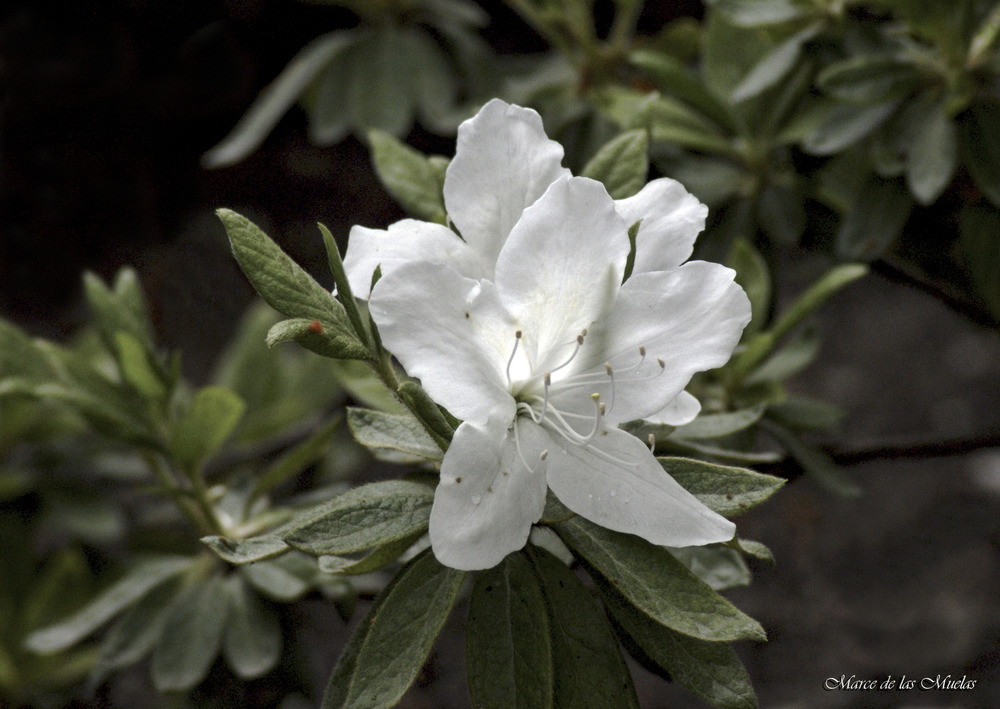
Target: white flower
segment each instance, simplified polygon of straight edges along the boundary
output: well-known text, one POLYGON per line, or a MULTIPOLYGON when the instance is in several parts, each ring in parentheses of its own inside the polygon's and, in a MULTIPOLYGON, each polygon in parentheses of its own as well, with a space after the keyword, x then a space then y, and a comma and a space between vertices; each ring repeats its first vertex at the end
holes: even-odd
MULTIPOLYGON (((411 221, 397 223, 385 233, 425 242, 386 267, 392 247, 378 246, 384 275, 370 294, 370 309, 386 346, 437 402, 463 420, 445 454, 430 520, 431 545, 440 562, 459 569, 489 568, 523 546, 543 511, 548 486, 569 509, 604 527, 638 535, 657 545, 686 546, 728 541, 735 526, 707 508, 666 474, 643 442, 619 429, 618 423, 652 416, 673 405, 693 374, 726 363, 751 315, 748 301, 728 268, 703 262, 673 263, 690 245, 678 247, 668 259, 661 254, 644 256, 625 284, 621 284, 629 251, 628 224, 638 218, 645 190, 630 204, 614 203, 601 184, 549 165, 561 155, 544 136, 532 113, 494 102, 464 127, 445 191, 451 216, 466 240, 464 244, 444 228, 411 221), (483 122, 500 114, 515 123, 512 129, 483 132, 483 122), (529 171, 539 160, 550 166, 541 177, 516 177, 515 165, 529 171)), ((643 246, 669 242, 663 234, 686 232, 690 225, 672 229, 651 205, 648 230, 643 246)))
MULTIPOLYGON (((475 117, 459 125, 455 159, 449 164, 444 185, 444 199, 449 218, 462 236, 442 225, 409 219, 397 222, 384 231, 355 225, 351 231, 344 265, 355 296, 369 297, 373 271, 379 266, 384 277, 400 265, 419 260, 446 264, 464 277, 493 280, 498 256, 525 209, 535 203, 554 182, 571 174, 562 165, 563 147, 546 137, 540 116, 536 112, 495 99, 486 104, 475 117)), ((633 274, 665 270, 679 266, 691 255, 696 237, 703 230, 708 209, 673 179, 661 178, 648 183, 637 195, 613 202, 616 211, 628 226, 640 221, 633 274)), ((682 391, 659 411, 649 414, 648 421, 681 426, 694 418, 701 408, 696 398, 682 391)))

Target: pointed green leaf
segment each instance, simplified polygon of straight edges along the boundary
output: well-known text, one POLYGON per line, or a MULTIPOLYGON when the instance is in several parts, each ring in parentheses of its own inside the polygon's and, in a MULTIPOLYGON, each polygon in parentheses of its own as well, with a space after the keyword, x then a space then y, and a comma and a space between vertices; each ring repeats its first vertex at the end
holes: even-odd
POLYGON ((725 516, 737 515, 763 502, 773 495, 786 481, 782 479, 743 468, 729 467, 686 458, 670 458, 662 457, 657 460, 673 478, 713 511, 725 516))
POLYGON ((399 451, 419 458, 437 461, 441 460, 443 455, 441 449, 416 418, 411 414, 392 414, 366 409, 348 407, 347 412, 348 425, 356 440, 361 444, 371 449, 399 451))
POLYGON ((202 162, 208 169, 230 166, 240 161, 259 147, 270 132, 322 69, 326 66, 341 52, 352 44, 355 38, 352 32, 335 32, 320 37, 306 45, 289 63, 277 78, 265 88, 232 130, 222 141, 203 156, 202 162))
POLYGON ((693 574, 664 548, 653 545, 638 537, 606 530, 578 516, 553 526, 558 534, 587 568, 613 587, 641 611, 658 622, 680 633, 705 640, 722 641, 746 639, 765 640, 766 636, 759 623, 744 614, 693 574))
POLYGON ((770 331, 776 341, 780 339, 809 315, 816 311, 831 297, 848 284, 869 273, 869 268, 862 264, 843 264, 833 268, 814 283, 786 310, 780 316, 770 331))
POLYGON ((138 391, 144 398, 155 401, 164 399, 168 393, 167 384, 153 362, 149 352, 135 336, 125 331, 117 331, 114 336, 113 341, 116 347, 116 352, 124 379, 138 391))
POLYGON ((208 536, 201 538, 202 542, 221 558, 230 563, 237 565, 247 564, 274 558, 282 555, 292 549, 275 533, 239 540, 235 540, 220 536, 208 536))
POLYGON ((108 631, 101 645, 100 654, 95 671, 100 676, 110 671, 125 668, 141 661, 153 650, 166 625, 174 600, 178 594, 180 585, 177 580, 172 580, 155 588, 126 611, 108 631))
POLYGON ((821 28, 822 24, 815 24, 793 35, 774 47, 771 51, 753 66, 736 87, 730 96, 731 102, 738 103, 757 96, 777 84, 796 67, 802 54, 803 44, 817 34, 821 28))
POLYGON ((848 476, 846 472, 823 452, 805 443, 794 433, 775 421, 764 419, 760 427, 774 437, 802 467, 808 476, 832 493, 845 497, 856 497, 862 494, 861 488, 848 476))
POLYGON ((170 449, 178 463, 186 470, 191 470, 203 460, 217 451, 222 445, 239 422, 246 406, 237 394, 226 389, 210 385, 199 390, 177 422, 170 443, 170 449))
POLYGON ((732 548, 725 546, 712 545, 680 548, 669 548, 672 555, 715 591, 722 591, 739 586, 747 586, 753 581, 750 571, 739 552, 732 548))
POLYGON ((295 342, 305 348, 322 356, 337 359, 370 359, 369 349, 351 333, 346 334, 336 326, 326 321, 301 318, 294 318, 277 322, 269 331, 266 338, 267 345, 271 347, 287 342, 295 342))
POLYGON ((478 574, 470 601, 466 635, 466 646, 469 689, 475 706, 482 709, 545 709, 553 706, 553 683, 552 652, 546 603, 531 565, 523 553, 510 554, 501 564, 478 574))
POLYGON ((427 657, 455 602, 465 576, 464 572, 445 567, 437 562, 429 549, 414 559, 399 572, 376 600, 368 614, 355 631, 333 669, 322 702, 322 709, 380 709, 394 706, 412 683, 427 657))
POLYGON ((140 342, 148 351, 154 347, 153 329, 149 318, 145 301, 136 272, 130 268, 123 268, 117 273, 111 289, 97 275, 86 271, 83 276, 84 290, 94 321, 103 339, 109 348, 114 348, 115 336, 118 332, 126 332, 140 342))
POLYGON ((218 209, 217 214, 225 227, 235 258, 257 292, 274 308, 290 318, 299 318, 309 321, 318 320, 326 330, 333 330, 332 335, 349 339, 353 337, 351 327, 343 307, 330 293, 283 252, 280 247, 255 225, 244 217, 228 209, 218 209))
POLYGON ((223 637, 222 650, 227 662, 237 676, 245 680, 262 676, 274 668, 280 658, 282 645, 281 629, 277 617, 247 585, 240 576, 233 574, 225 580, 224 588, 229 598, 229 611, 223 637))
POLYGON ((71 616, 55 624, 34 632, 25 641, 26 647, 34 652, 45 654, 59 652, 82 640, 157 586, 188 568, 193 560, 186 557, 161 557, 136 563, 124 576, 101 593, 89 603, 71 616))
POLYGON ((869 135, 885 122, 896 109, 898 102, 880 102, 861 105, 843 103, 835 105, 827 111, 817 127, 802 141, 803 150, 818 155, 832 155, 841 151, 869 135))
POLYGON ((0 319, 0 379, 5 379, 9 377, 19 377, 24 379, 25 383, 48 380, 52 378, 54 373, 47 363, 41 350, 37 348, 31 337, 19 328, 6 320, 0 319))
POLYGON ((240 572, 249 583, 269 597, 277 601, 288 603, 298 600, 310 589, 317 570, 313 562, 307 557, 295 554, 287 554, 276 559, 257 562, 240 567, 240 572))
POLYGON ((372 160, 380 181, 403 208, 414 217, 442 224, 446 224, 446 214, 443 198, 443 175, 431 162, 428 157, 389 134, 381 131, 373 130, 367 134, 372 153, 372 160))
POLYGON ((183 691, 192 689, 206 677, 220 649, 223 634, 229 615, 229 599, 220 576, 213 576, 187 587, 176 599, 153 654, 151 672, 154 686, 160 692, 183 691))
POLYGON ((624 132, 601 147, 582 170, 581 175, 602 182, 613 199, 620 199, 630 197, 637 193, 646 182, 649 162, 648 153, 649 144, 648 135, 645 130, 637 129, 624 132))
POLYGON ((947 114, 944 102, 940 102, 934 106, 925 117, 909 147, 906 168, 906 178, 908 187, 919 203, 925 205, 933 203, 945 190, 955 174, 958 158, 958 151, 956 127, 951 117, 947 114))
POLYGON ((287 532, 282 539, 291 546, 314 555, 336 555, 364 550, 409 536, 427 528, 434 492, 429 486, 402 480, 392 480, 368 484, 349 491, 308 513, 309 521, 287 532))
POLYGON ((749 675, 731 647, 725 643, 703 641, 676 632, 656 623, 638 611, 606 584, 601 584, 602 597, 612 617, 648 658, 667 672, 673 679, 704 701, 722 709, 755 709, 758 705, 749 675))
POLYGON ((638 709, 639 705, 631 677, 618 648, 617 642, 604 614, 599 610, 593 598, 577 577, 560 561, 550 553, 537 547, 529 546, 526 551, 544 598, 551 640, 554 689, 553 706, 563 709, 578 707, 600 707, 604 709, 638 709))
POLYGON ((918 65, 891 55, 859 55, 828 65, 815 79, 820 87, 837 98, 856 104, 878 103, 905 98, 929 79, 922 74, 918 65))

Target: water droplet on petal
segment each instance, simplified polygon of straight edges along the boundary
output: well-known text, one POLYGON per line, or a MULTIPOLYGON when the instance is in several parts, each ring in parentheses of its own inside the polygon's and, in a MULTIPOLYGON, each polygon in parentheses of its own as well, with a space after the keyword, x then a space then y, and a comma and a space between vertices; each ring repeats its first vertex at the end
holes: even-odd
POLYGON ((481 503, 482 497, 478 495, 474 495, 471 499, 474 505, 477 505, 481 503))

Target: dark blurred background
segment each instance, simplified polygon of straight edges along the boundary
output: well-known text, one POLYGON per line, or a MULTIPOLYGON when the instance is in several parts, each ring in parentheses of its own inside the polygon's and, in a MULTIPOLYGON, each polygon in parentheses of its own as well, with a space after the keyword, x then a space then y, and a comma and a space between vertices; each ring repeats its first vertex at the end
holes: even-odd
MULTIPOLYGON (((184 351, 184 369, 194 379, 202 377, 254 294, 233 261, 214 209, 225 205, 249 216, 322 281, 324 256, 314 222, 326 222, 342 244, 352 223, 382 227, 403 216, 375 180, 365 147, 353 137, 326 149, 308 143, 302 111, 292 109, 258 151, 234 167, 207 172, 198 163, 202 154, 226 135, 258 93, 309 39, 356 22, 349 11, 286 0, 116 0, 77 2, 5 1, 0 19, 0 314, 36 334, 64 338, 85 320, 79 274, 87 268, 107 278, 126 263, 137 267, 150 300, 162 343, 184 351)), ((873 460, 848 468, 866 492, 859 500, 840 500, 801 480, 744 519, 740 534, 771 546, 779 566, 757 568, 756 583, 729 596, 770 631, 769 645, 740 648, 764 707, 1000 707, 1000 452, 988 449, 961 456, 873 460), (861 678, 947 676, 977 680, 969 692, 823 692, 823 679, 843 675, 861 678)), ((924 294, 871 277, 838 297, 823 313, 824 352, 795 387, 846 407, 850 414, 837 445, 842 449, 869 449, 884 442, 943 439, 1000 428, 1000 339, 996 333, 968 323, 924 294)), ((466 707, 460 633, 456 622, 404 707, 466 707)), ((346 636, 331 611, 318 602, 306 607, 302 621, 319 687, 346 636)), ((545 43, 499 2, 481 2, 494 20, 483 36, 500 53, 538 52, 545 43)), ((635 667, 644 707, 698 706, 690 697, 635 667)), ((787 297, 817 273, 808 256, 784 252, 780 287, 787 297)), ((697 2, 648 2, 641 26, 655 29, 670 18, 702 11, 697 2)), ((450 154, 454 143, 416 128, 407 139, 421 150, 450 154)))

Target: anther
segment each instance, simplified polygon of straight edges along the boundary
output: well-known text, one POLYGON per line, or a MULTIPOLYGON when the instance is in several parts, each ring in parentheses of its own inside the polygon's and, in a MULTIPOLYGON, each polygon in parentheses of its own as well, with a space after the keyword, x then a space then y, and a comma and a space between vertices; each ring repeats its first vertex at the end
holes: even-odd
POLYGON ((640 344, 639 348, 639 352, 641 357, 645 357, 646 355, 646 351, 644 346, 640 344))
POLYGON ((548 451, 549 450, 545 449, 541 452, 540 456, 540 460, 544 461, 548 455, 548 451))
POLYGON ((511 382, 510 369, 522 335, 522 330, 517 330, 515 333, 515 344, 508 361, 506 368, 506 376, 508 387, 511 382))
POLYGON ((655 436, 652 432, 648 436, 648 444, 651 452, 655 452, 655 436))
POLYGON ((607 375, 610 379, 611 399, 610 408, 614 409, 613 408, 615 401, 614 373, 612 367, 609 362, 605 362, 605 370, 607 375))
POLYGON ((665 363, 663 359, 661 358, 657 358, 657 362, 661 370, 665 370, 665 363))

